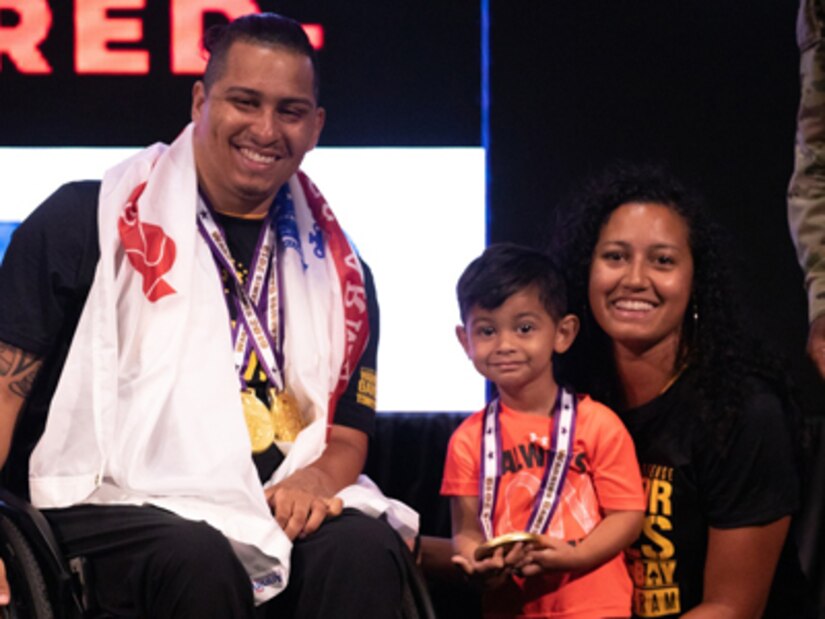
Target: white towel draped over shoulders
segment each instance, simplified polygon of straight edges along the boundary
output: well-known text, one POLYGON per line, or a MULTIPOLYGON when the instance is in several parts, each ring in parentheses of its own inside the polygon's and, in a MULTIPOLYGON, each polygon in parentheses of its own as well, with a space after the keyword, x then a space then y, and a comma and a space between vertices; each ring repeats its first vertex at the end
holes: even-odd
MULTIPOLYGON (((226 534, 247 569, 259 603, 279 593, 287 584, 291 543, 270 513, 253 461, 239 396, 239 382, 234 366, 228 314, 217 267, 196 226, 197 189, 190 124, 170 147, 154 144, 106 173, 101 188, 98 219, 101 258, 52 402, 44 433, 29 462, 32 503, 41 508, 60 508, 82 503, 153 504, 194 520, 204 520, 226 534), (117 227, 134 189, 146 182, 137 204, 141 230, 152 250, 140 259, 149 267, 172 256, 174 263, 155 282, 174 291, 150 302, 143 275, 126 255, 117 227)), ((302 432, 274 479, 279 480, 316 459, 324 449, 327 399, 342 361, 343 319, 334 311, 325 311, 299 322, 289 315, 315 303, 314 290, 329 290, 329 264, 318 277, 328 282, 325 289, 291 271, 285 279, 287 325, 297 325, 284 338, 288 380, 300 385, 299 397, 310 402, 316 421, 302 432), (290 338, 297 344, 318 341, 326 347, 291 350, 290 338)), ((405 538, 417 533, 418 517, 410 508, 382 496, 373 485, 366 500, 361 496, 346 503, 354 507, 371 504, 370 515, 386 514, 405 538)), ((309 225, 299 182, 290 181, 301 226, 309 225)), ((340 302, 340 292, 331 294, 320 306, 330 309, 340 302)))

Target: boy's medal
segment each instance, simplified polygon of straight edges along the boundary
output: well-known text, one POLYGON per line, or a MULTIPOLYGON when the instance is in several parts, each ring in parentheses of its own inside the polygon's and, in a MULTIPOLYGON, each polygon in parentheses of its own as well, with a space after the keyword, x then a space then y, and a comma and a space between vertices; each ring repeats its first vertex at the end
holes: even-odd
POLYGON ((475 560, 480 561, 493 555, 499 547, 503 548, 503 554, 506 555, 514 544, 521 542, 533 544, 537 546, 541 546, 541 537, 537 534, 525 532, 511 532, 493 538, 478 546, 474 552, 474 556, 475 560))
MULTIPOLYGON (((561 387, 551 417, 552 441, 540 487, 537 494, 534 506, 527 523, 527 532, 538 535, 546 531, 559 502, 564 481, 572 456, 573 439, 575 431, 576 409, 575 396, 561 387), (549 458, 551 452, 553 457, 549 458)), ((502 442, 499 416, 500 408, 500 401, 496 398, 488 406, 484 417, 482 431, 481 472, 479 494, 479 521, 483 532, 487 541, 495 539, 493 519, 501 473, 501 454, 502 442)))

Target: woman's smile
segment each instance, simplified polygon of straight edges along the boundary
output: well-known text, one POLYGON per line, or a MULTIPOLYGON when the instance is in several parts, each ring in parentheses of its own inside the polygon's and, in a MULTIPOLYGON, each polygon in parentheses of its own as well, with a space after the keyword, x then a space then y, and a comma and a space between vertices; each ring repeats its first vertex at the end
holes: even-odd
POLYGON ((604 225, 593 253, 589 287, 589 298, 594 317, 600 326, 615 343, 638 349, 646 349, 666 341, 674 344, 673 351, 677 348, 685 313, 689 303, 692 287, 693 261, 688 239, 688 228, 682 217, 669 207, 661 204, 631 202, 620 206, 612 213, 604 225))

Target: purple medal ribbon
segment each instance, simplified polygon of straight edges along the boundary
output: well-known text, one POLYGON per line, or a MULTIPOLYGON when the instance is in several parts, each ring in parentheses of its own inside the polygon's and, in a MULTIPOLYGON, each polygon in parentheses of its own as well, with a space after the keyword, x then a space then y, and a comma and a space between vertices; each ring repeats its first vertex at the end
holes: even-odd
MULTIPOLYGON (((282 373, 283 355, 279 345, 283 340, 283 322, 280 318, 280 309, 277 296, 279 289, 275 235, 272 226, 273 208, 267 215, 262 224, 261 230, 253 256, 250 272, 246 285, 242 283, 233 263, 232 257, 223 231, 203 199, 198 202, 198 229, 209 247, 217 264, 224 269, 232 280, 232 301, 236 309, 236 323, 232 331, 235 351, 235 365, 240 377, 248 363, 252 348, 256 351, 259 362, 271 384, 279 391, 283 390, 284 384, 282 373)), ((241 383, 245 388, 245 382, 241 376, 241 383)))
MULTIPOLYGON (((551 447, 548 453, 543 476, 533 509, 527 524, 527 532, 541 534, 546 532, 561 498, 561 492, 572 457, 572 447, 575 434, 576 410, 576 397, 565 389, 560 389, 551 419, 552 431, 551 447)), ((500 401, 496 398, 488 406, 484 416, 482 435, 481 469, 479 493, 479 521, 486 539, 494 538, 493 517, 501 474, 501 454, 502 442, 500 424, 500 401)))

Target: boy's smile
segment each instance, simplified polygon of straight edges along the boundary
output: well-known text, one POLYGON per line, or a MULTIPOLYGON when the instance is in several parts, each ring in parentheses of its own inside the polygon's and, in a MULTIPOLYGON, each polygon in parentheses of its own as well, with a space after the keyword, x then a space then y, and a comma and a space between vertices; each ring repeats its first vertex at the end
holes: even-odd
POLYGON ((557 323, 548 312, 541 300, 536 287, 528 287, 512 295, 499 307, 489 310, 478 306, 472 307, 466 317, 466 325, 457 327, 458 338, 477 370, 489 380, 495 383, 505 404, 525 412, 524 403, 536 399, 544 407, 547 394, 556 390, 553 377, 552 358, 553 352, 564 352, 572 342, 577 331, 578 321, 574 316, 565 316, 557 323))

